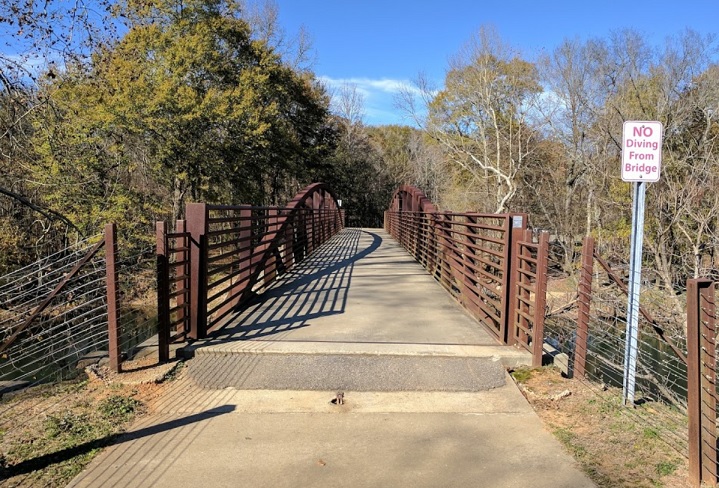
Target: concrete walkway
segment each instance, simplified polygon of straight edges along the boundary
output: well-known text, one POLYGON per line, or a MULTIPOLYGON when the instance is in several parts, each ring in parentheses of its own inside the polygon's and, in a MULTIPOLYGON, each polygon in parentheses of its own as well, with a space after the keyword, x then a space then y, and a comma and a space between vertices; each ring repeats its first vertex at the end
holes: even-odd
POLYGON ((256 303, 205 341, 197 342, 186 352, 194 357, 164 395, 148 407, 151 413, 117 444, 105 450, 70 486, 161 487, 194 486, 217 487, 454 487, 594 487, 541 423, 506 373, 503 366, 530 362, 527 353, 497 345, 492 336, 463 312, 437 283, 381 230, 347 229, 273 286, 256 303), (331 403, 340 389, 344 392, 344 404, 331 403))

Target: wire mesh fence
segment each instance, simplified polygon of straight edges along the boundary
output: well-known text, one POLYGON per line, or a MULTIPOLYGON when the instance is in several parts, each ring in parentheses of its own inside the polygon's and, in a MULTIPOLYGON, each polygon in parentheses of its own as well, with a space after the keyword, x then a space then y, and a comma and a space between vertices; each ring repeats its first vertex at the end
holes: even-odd
MULTIPOLYGON (((600 391, 613 390, 621 399, 625 387, 624 374, 627 354, 626 335, 628 297, 625 289, 629 266, 625 263, 608 263, 588 245, 585 238, 584 246, 569 259, 563 252, 550 253, 550 274, 547 296, 547 315, 545 319, 545 341, 570 357, 570 374, 585 380, 589 387, 600 391)), ((688 456, 687 409, 687 359, 685 299, 674 290, 664 290, 652 281, 645 281, 641 286, 639 327, 636 368, 635 403, 621 410, 622 414, 632 417, 637 423, 650 431, 683 456, 688 456)), ((607 397, 598 393, 597 398, 607 397)))
POLYGON ((33 384, 61 378, 67 375, 79 358, 101 345, 107 329, 105 280, 106 272, 104 257, 101 253, 93 253, 103 236, 96 236, 81 245, 59 254, 56 261, 42 260, 1 279, 0 326, 0 381, 24 381, 33 384), (78 270, 78 265, 84 258, 85 262, 78 270))
POLYGON ((117 248, 107 243, 108 234, 94 236, 78 244, 0 278, 0 392, 3 396, 0 406, 0 431, 22 427, 24 415, 36 415, 53 406, 38 402, 30 403, 17 401, 24 393, 6 394, 18 389, 32 391, 36 387, 75 378, 79 375, 78 364, 91 353, 99 353, 97 357, 107 356, 110 344, 108 304, 112 299, 108 293, 108 263, 114 263, 118 291, 116 301, 119 334, 115 346, 123 357, 131 356, 134 348, 155 334, 157 329, 155 263, 154 248, 147 248, 116 255, 111 261, 107 254, 117 248))

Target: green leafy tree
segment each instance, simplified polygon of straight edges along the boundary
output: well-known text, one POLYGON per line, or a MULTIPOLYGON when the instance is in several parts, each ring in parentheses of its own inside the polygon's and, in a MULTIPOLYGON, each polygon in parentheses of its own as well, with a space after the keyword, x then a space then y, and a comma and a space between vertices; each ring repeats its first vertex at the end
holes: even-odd
POLYGON ((116 44, 97 50, 89 66, 76 64, 43 87, 44 95, 54 102, 37 133, 44 163, 37 168, 36 179, 45 185, 47 197, 55 206, 63 206, 88 228, 96 227, 100 221, 131 219, 142 227, 155 217, 181 217, 187 199, 226 203, 278 201, 298 179, 308 165, 317 164, 330 144, 326 133, 327 99, 310 73, 299 74, 289 67, 263 41, 254 39, 235 2, 206 1, 168 2, 127 2, 119 12, 129 21, 129 31, 116 44))

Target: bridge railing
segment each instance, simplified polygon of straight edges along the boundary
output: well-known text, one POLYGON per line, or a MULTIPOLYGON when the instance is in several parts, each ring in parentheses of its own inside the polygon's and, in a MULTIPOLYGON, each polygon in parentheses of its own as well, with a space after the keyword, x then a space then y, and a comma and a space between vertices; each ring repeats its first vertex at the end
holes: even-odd
POLYGON ((523 347, 533 354, 535 364, 541 364, 543 339, 544 297, 546 290, 548 235, 542 234, 538 243, 533 242, 532 231, 527 229, 527 214, 495 214, 440 212, 414 187, 402 187, 395 195, 391 208, 385 214, 385 228, 464 307, 490 330, 501 343, 523 347))
POLYGON ((719 459, 717 417, 717 314, 716 300, 717 290, 717 283, 708 279, 690 279, 687 284, 687 388, 688 392, 687 405, 689 423, 688 440, 689 476, 693 485, 698 487, 704 483, 710 486, 716 486, 719 479, 719 459))
POLYGON ((169 354, 166 344, 173 337, 202 338, 211 330, 218 327, 252 298, 305 258, 342 228, 343 220, 335 198, 325 185, 319 183, 308 186, 285 207, 266 207, 246 205, 231 206, 200 203, 189 204, 187 208, 187 221, 173 233, 168 233, 165 223, 158 223, 158 290, 158 306, 163 349, 169 354))

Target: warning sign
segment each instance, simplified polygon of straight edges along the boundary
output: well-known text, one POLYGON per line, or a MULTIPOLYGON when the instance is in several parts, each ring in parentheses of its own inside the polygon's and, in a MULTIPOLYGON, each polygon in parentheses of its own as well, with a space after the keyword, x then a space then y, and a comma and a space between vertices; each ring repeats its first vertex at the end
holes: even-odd
POLYGON ((623 125, 622 166, 621 174, 624 181, 635 182, 657 182, 660 176, 663 128, 661 122, 655 121, 626 121, 623 125))

